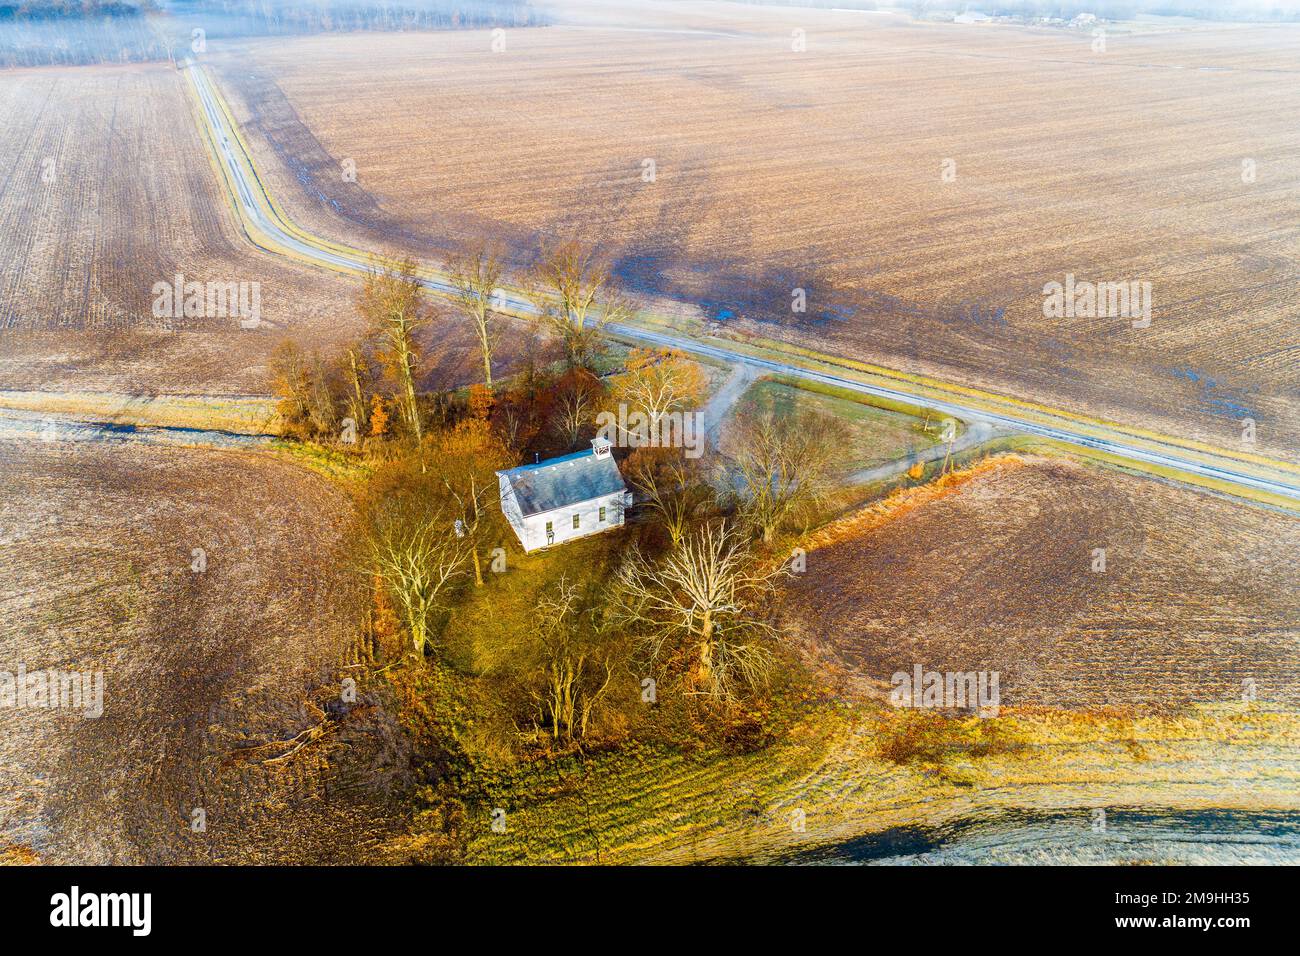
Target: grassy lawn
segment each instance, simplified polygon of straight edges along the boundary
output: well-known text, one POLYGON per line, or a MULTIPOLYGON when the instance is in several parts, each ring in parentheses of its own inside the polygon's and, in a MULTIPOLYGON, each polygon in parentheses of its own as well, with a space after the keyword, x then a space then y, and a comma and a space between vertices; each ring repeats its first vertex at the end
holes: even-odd
POLYGON ((488 803, 505 811, 505 832, 493 832, 487 814, 472 823, 468 863, 511 863, 634 862, 671 847, 689 846, 697 840, 701 860, 715 855, 711 839, 751 820, 765 827, 782 825, 771 806, 814 771, 845 732, 846 722, 824 708, 791 726, 777 742, 751 753, 729 754, 711 747, 692 752, 653 742, 629 741, 617 749, 591 755, 525 764, 485 776, 488 803))
POLYGON ((446 654, 449 664, 465 674, 476 675, 488 670, 499 656, 509 652, 504 642, 512 635, 530 634, 536 625, 537 603, 543 592, 553 589, 562 576, 581 586, 596 586, 612 574, 627 543, 628 529, 614 529, 525 555, 510 529, 502 521, 484 556, 484 587, 468 589, 452 613, 446 629, 446 654), (499 547, 504 551, 504 572, 491 571, 491 549, 499 547))
POLYGON ((1296 747, 1297 715, 1245 706, 1193 709, 1173 719, 1051 711, 1010 712, 992 721, 825 701, 813 704, 771 744, 753 753, 728 754, 712 748, 692 752, 633 740, 614 751, 529 763, 478 774, 482 804, 469 812, 468 864, 704 862, 766 856, 910 823, 941 821, 976 807, 1077 808, 1082 822, 1101 791, 1113 802, 1194 807, 1219 801, 1248 808, 1293 805, 1294 774, 1277 769, 1296 747), (1207 794, 1184 792, 1191 777, 1205 781, 1207 794), (806 833, 792 828, 793 813, 806 819, 806 833), (492 829, 493 814, 505 828, 492 829))
POLYGON ((843 463, 848 470, 854 471, 891 461, 935 444, 939 437, 937 425, 938 416, 932 416, 930 431, 926 432, 922 420, 898 410, 884 408, 829 391, 813 390, 795 386, 782 380, 765 378, 754 383, 745 394, 738 405, 750 400, 779 409, 804 410, 839 419, 848 431, 849 441, 844 450, 843 463))
POLYGON ((457 787, 469 800, 469 861, 482 863, 581 862, 640 859, 700 834, 702 858, 713 855, 708 836, 747 823, 811 772, 845 731, 841 714, 814 701, 815 690, 805 684, 775 687, 767 702, 737 716, 735 726, 762 727, 761 740, 740 741, 728 732, 700 737, 689 708, 662 696, 658 708, 639 704, 639 673, 620 673, 618 694, 625 736, 587 750, 524 760, 508 753, 501 743, 525 728, 510 723, 493 676, 520 649, 519 638, 535 629, 538 599, 562 577, 592 588, 604 587, 637 529, 624 528, 527 555, 505 539, 506 571, 486 574, 483 588, 469 587, 445 625, 440 678, 420 677, 414 697, 429 708, 429 719, 455 737, 457 787), (506 831, 492 830, 491 811, 505 810, 506 831))

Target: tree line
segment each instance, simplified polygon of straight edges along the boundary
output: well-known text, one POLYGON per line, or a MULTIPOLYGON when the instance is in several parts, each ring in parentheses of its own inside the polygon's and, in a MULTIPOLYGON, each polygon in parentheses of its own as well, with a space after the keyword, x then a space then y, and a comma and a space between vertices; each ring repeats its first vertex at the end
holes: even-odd
POLYGON ((0 3, 0 21, 11 20, 34 20, 75 19, 105 17, 136 17, 148 12, 157 12, 159 8, 155 0, 21 0, 21 2, 0 3))
POLYGON ((164 6, 156 0, 0 0, 0 67, 160 61, 174 61, 181 51, 189 51, 196 30, 202 30, 207 43, 248 36, 287 35, 349 31, 404 31, 534 27, 547 24, 547 16, 523 0, 487 0, 467 3, 462 0, 408 0, 402 3, 378 3, 371 0, 337 3, 290 0, 174 0, 164 6))

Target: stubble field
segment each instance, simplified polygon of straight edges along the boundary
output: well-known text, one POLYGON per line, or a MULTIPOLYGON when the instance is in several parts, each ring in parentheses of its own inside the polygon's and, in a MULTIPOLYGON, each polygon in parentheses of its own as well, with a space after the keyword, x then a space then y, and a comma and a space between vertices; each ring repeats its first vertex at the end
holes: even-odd
POLYGON ((84 388, 129 392, 255 392, 264 388, 266 358, 285 335, 325 347, 348 329, 349 285, 320 274, 290 269, 252 253, 239 241, 193 118, 180 75, 165 65, 14 70, 0 73, 0 163, 6 171, 0 195, 0 215, 7 225, 0 243, 0 329, 5 345, 0 371, 4 386, 49 391, 84 388), (155 317, 153 285, 172 281, 179 273, 186 281, 259 282, 262 329, 242 330, 237 316, 198 318, 155 317))
POLYGON ((1009 462, 946 494, 856 526, 827 530, 824 543, 808 552, 808 570, 787 591, 786 615, 797 639, 847 685, 874 696, 888 693, 894 672, 912 672, 914 664, 933 671, 997 671, 1004 705, 1170 713, 1190 704, 1224 705, 1242 701, 1250 688, 1267 706, 1297 707, 1300 672, 1300 612, 1294 556, 1300 545, 1300 525, 1292 518, 1159 483, 1054 459, 1032 457, 1009 462))
MULTIPOLYGON (((363 331, 354 307, 357 283, 257 253, 240 237, 196 124, 181 75, 164 65, 9 70, 0 75, 0 263, 0 388, 54 392, 94 390, 132 394, 265 393, 268 389, 267 361, 278 343, 288 338, 328 356, 363 331), (262 327, 241 330, 238 317, 158 318, 153 313, 155 282, 171 282, 178 273, 188 281, 259 282, 262 327)), ((440 387, 472 381, 477 369, 471 336, 444 316, 430 328, 426 385, 440 387)), ((514 336, 501 353, 507 359, 514 336)))
POLYGON ((30 855, 46 863, 359 862, 373 857, 397 818, 385 810, 385 789, 402 767, 396 733, 387 737, 374 710, 339 707, 341 680, 356 659, 355 624, 343 617, 349 572, 338 551, 348 500, 322 479, 268 455, 132 445, 0 440, 0 670, 103 672, 103 716, 87 719, 78 711, 33 708, 0 710, 0 849, 8 859, 30 855), (328 732, 295 751, 295 737, 323 722, 328 732), (203 810, 206 830, 194 830, 194 810, 203 810), (205 552, 202 569, 195 571, 195 548, 205 552), (340 743, 346 759, 327 762, 340 743))
MULTIPOLYGON (((577 235, 604 243, 625 282, 648 302, 691 302, 719 334, 767 335, 1232 446, 1245 415, 1257 419, 1262 452, 1295 459, 1298 242, 1296 30, 1219 28, 1118 39, 1104 56, 1089 55, 1086 35, 930 26, 808 10, 748 11, 694 4, 690 31, 551 28, 509 31, 506 53, 491 53, 486 33, 323 37, 242 43, 210 55, 276 195, 302 224, 328 235, 431 257, 456 241, 502 236, 521 261, 545 235, 577 235), (1151 280, 1157 305, 1151 329, 1132 330, 1124 319, 1045 321, 1040 288, 1072 271, 1082 278, 1151 280), (793 287, 808 290, 808 314, 789 313, 793 287), (789 50, 791 28, 807 29, 807 52, 789 50), (1242 181, 1243 158, 1256 162, 1255 181, 1242 181)), ((324 747, 275 764, 336 688, 352 634, 331 596, 347 585, 336 545, 346 504, 336 489, 267 455, 0 441, 0 642, 7 663, 105 670, 107 714, 97 721, 53 712, 0 713, 0 852, 52 862, 359 862, 383 858, 401 811, 380 801, 401 774, 402 744, 384 723, 339 731, 351 756, 331 766, 324 747), (209 814, 205 836, 187 826, 196 805, 209 814), (191 571, 192 548, 208 550, 208 570, 191 571)), ((1001 670, 1006 705, 1149 711, 1239 702, 1247 680, 1267 707, 1295 708, 1300 662, 1294 519, 1060 460, 1029 459, 862 531, 827 540, 786 594, 785 623, 842 687, 878 695, 896 669, 1001 670)), ((238 237, 176 73, 146 66, 0 72, 0 388, 64 393, 265 392, 267 357, 285 336, 326 352, 359 333, 352 283, 254 254, 238 237), (152 318, 150 286, 180 271, 188 278, 263 282, 264 331, 152 318)), ((460 384, 477 374, 471 343, 444 318, 427 333, 438 348, 424 385, 460 384)), ((811 771, 826 742, 771 766, 783 782, 811 771)), ((1217 737, 1204 745, 1204 761, 1235 771, 1217 737)), ((894 445, 911 436, 899 423, 871 434, 894 445)), ((502 348, 504 360, 528 350, 522 335, 502 348)), ((713 813, 717 789, 710 781, 699 812, 713 813)), ((1293 752, 1259 764, 1293 766, 1293 752)))
POLYGON ((509 31, 504 52, 493 53, 486 32, 248 42, 212 51, 211 59, 274 189, 296 218, 315 230, 365 243, 394 242, 424 255, 485 233, 508 238, 521 258, 545 235, 576 235, 605 246, 626 283, 650 302, 687 301, 720 329, 779 338, 1234 447, 1245 417, 1256 419, 1260 451, 1294 459, 1300 421, 1295 404, 1299 188, 1296 63, 1300 31, 1287 27, 1199 27, 1111 38, 1106 53, 1092 54, 1087 32, 909 23, 900 17, 732 7, 726 31, 690 5, 656 15, 660 28, 564 27, 509 31), (1071 272, 1084 281, 1150 281, 1154 306, 1151 328, 1133 329, 1126 318, 1045 319, 1042 286, 1071 272), (807 313, 791 313, 792 289, 807 290, 807 313), (790 50, 795 28, 805 30, 806 51, 790 50))

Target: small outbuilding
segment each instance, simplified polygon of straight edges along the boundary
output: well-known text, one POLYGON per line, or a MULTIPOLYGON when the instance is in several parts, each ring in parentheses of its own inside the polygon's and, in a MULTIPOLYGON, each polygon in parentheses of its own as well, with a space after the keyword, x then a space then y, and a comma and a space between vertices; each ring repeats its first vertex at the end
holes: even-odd
POLYGON ((613 458, 610 441, 599 438, 592 441, 592 449, 498 472, 501 509, 527 553, 623 525, 625 509, 632 503, 632 497, 613 458))

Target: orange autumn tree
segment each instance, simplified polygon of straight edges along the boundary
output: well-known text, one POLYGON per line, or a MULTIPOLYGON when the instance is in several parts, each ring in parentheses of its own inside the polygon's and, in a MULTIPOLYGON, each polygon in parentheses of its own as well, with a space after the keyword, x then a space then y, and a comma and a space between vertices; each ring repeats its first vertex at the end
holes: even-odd
POLYGON ((497 522, 499 510, 494 508, 499 485, 495 472, 514 464, 511 456, 492 427, 488 416, 491 408, 490 393, 485 401, 476 398, 474 389, 487 389, 476 385, 471 391, 470 414, 454 426, 429 435, 425 443, 425 461, 456 519, 456 534, 463 539, 471 554, 476 585, 483 586, 482 553, 497 522))
POLYGON ((664 416, 672 412, 693 410, 701 403, 706 393, 707 383, 700 366, 676 350, 633 349, 626 359, 623 372, 613 377, 611 395, 614 401, 625 403, 631 411, 645 414, 651 435, 659 434, 660 423, 664 416))
POLYGON ((370 437, 382 438, 387 432, 389 417, 381 397, 376 393, 371 400, 370 423, 370 437))
POLYGON ((490 386, 476 383, 468 387, 467 408, 470 419, 485 421, 490 417, 494 402, 490 386))

